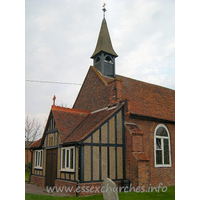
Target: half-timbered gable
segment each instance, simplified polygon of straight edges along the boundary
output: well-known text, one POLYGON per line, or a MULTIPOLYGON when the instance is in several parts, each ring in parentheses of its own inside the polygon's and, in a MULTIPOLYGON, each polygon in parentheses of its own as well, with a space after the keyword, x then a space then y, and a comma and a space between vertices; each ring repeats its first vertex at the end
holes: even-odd
POLYGON ((52 112, 51 112, 45 129, 42 147, 44 147, 51 148, 57 146, 61 144, 61 140, 58 130, 54 117, 52 112))
POLYGON ((53 115, 52 110, 49 115, 43 135, 43 136, 39 141, 41 142, 34 143, 31 147, 33 148, 32 155, 32 174, 44 177, 48 176, 49 178, 48 174, 57 169, 55 164, 53 167, 49 166, 51 160, 57 161, 57 149, 54 148, 57 148, 61 143, 61 139, 59 135, 58 129, 53 115))
POLYGON ((79 180, 81 183, 88 182, 96 182, 101 181, 105 178, 104 176, 108 177, 112 176, 114 180, 119 180, 123 179, 124 171, 123 155, 124 149, 124 141, 123 110, 124 106, 121 104, 119 105, 108 108, 108 107, 92 112, 87 116, 66 139, 64 142, 64 145, 72 145, 77 144, 76 151, 75 176, 76 174, 75 180, 79 180), (118 168, 119 175, 113 174, 112 167, 118 168), (79 169, 80 167, 79 176, 76 172, 79 165, 79 169), (106 153, 106 157, 103 155, 106 153))
POLYGON ((83 154, 82 152, 82 157, 84 165, 83 164, 82 172, 83 176, 81 177, 84 183, 85 182, 98 181, 102 181, 109 176, 112 180, 119 180, 123 179, 123 171, 124 167, 123 158, 124 145, 123 128, 123 112, 121 108, 119 111, 115 113, 109 118, 105 121, 89 135, 84 139, 82 148, 83 154))

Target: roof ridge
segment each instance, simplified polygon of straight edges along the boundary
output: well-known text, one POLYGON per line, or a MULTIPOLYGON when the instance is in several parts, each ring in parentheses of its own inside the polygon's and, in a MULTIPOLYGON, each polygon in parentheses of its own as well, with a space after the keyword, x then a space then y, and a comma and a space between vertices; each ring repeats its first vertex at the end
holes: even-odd
POLYGON ((161 88, 168 89, 174 91, 175 91, 174 89, 166 87, 166 86, 159 85, 157 84, 151 83, 141 80, 136 79, 129 77, 124 76, 122 75, 116 74, 116 77, 114 78, 103 75, 102 73, 97 70, 97 74, 98 72, 101 77, 102 80, 103 78, 104 83, 105 81, 107 85, 108 84, 116 80, 123 82, 122 78, 124 78, 140 82, 146 84, 156 86, 161 88), (106 81, 107 80, 104 79, 111 79, 106 81))
POLYGON ((164 88, 167 89, 175 91, 175 90, 167 87, 156 84, 147 82, 145 81, 140 80, 128 77, 116 74, 116 79, 118 75, 118 77, 122 77, 128 79, 129 79, 140 82, 151 85, 164 88))
POLYGON ((121 104, 115 104, 111 105, 109 107, 109 105, 106 107, 95 110, 90 113, 90 114, 94 114, 99 112, 107 110, 111 110, 119 106, 121 104))
POLYGON ((92 111, 91 114, 92 114, 103 111, 108 109, 108 107, 106 107, 96 110, 92 111))
POLYGON ((90 111, 88 110, 79 109, 69 108, 58 106, 52 105, 52 110, 56 110, 61 111, 72 113, 83 114, 90 114, 90 111))
MULTIPOLYGON (((105 119, 101 120, 99 123, 96 123, 98 124, 89 131, 90 133, 103 123, 103 121, 107 120, 110 116, 112 116, 114 112, 118 112, 116 111, 118 110, 124 106, 124 103, 117 105, 113 111, 107 116, 106 115, 105 119)), ((81 140, 82 140, 85 138, 83 137, 81 140)))

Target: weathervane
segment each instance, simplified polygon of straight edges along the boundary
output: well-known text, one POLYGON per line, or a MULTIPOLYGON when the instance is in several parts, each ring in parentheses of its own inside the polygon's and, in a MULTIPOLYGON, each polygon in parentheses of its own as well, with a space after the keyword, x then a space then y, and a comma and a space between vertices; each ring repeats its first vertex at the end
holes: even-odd
POLYGON ((105 7, 106 3, 104 3, 102 7, 104 8, 102 9, 104 13, 103 14, 104 19, 105 17, 105 12, 107 11, 105 7))

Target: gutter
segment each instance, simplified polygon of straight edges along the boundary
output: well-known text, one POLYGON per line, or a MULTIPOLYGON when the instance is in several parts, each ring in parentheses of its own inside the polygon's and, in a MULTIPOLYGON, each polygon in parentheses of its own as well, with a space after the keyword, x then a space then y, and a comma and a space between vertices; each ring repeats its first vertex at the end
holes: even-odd
POLYGON ((138 114, 130 113, 130 116, 133 117, 140 119, 142 119, 147 120, 160 122, 165 123, 175 124, 175 121, 171 120, 164 119, 150 116, 142 115, 138 114))

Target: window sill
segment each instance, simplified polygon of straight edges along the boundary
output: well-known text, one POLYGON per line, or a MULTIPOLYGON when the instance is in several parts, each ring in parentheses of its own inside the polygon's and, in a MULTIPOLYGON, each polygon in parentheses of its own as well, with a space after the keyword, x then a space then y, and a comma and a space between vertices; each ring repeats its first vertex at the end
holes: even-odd
POLYGON ((44 168, 40 167, 34 167, 34 169, 42 170, 44 168))
POLYGON ((172 167, 172 165, 155 165, 155 168, 159 168, 172 167))
POLYGON ((67 173, 65 172, 70 173, 75 173, 75 170, 66 170, 68 169, 64 170, 66 169, 61 169, 60 172, 64 172, 67 173))

